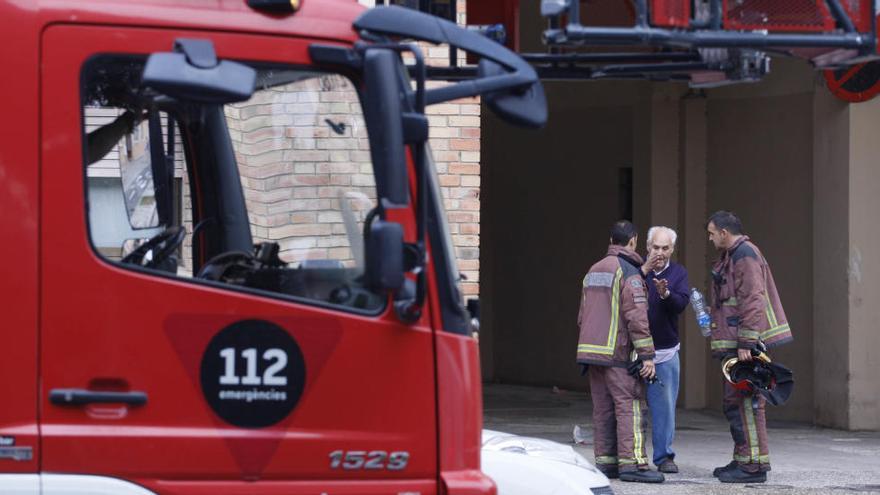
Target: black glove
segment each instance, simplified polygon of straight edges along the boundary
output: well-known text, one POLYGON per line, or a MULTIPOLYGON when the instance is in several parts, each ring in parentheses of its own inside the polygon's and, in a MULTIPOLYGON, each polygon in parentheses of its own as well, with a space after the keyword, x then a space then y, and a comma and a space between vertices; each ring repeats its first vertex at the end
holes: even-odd
POLYGON ((657 383, 662 386, 663 386, 662 382, 656 375, 649 379, 642 378, 640 375, 640 371, 641 371, 644 365, 641 359, 637 359, 631 362, 627 366, 627 371, 629 375, 635 378, 644 380, 647 384, 653 384, 657 383))

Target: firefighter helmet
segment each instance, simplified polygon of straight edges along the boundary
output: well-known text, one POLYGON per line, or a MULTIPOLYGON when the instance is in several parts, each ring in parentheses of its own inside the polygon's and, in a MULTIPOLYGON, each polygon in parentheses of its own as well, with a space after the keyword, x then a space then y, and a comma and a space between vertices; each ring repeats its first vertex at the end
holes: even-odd
POLYGON ((722 372, 725 378, 734 389, 749 393, 761 393, 771 404, 780 405, 786 402, 793 390, 793 378, 791 370, 777 363, 772 362, 769 356, 763 352, 753 352, 754 359, 750 361, 741 361, 735 356, 722 360, 722 372))

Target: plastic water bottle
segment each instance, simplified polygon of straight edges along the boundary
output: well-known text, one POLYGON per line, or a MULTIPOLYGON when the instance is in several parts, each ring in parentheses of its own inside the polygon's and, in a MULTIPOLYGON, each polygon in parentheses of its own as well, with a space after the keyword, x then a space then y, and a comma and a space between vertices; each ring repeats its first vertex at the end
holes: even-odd
POLYGON ((696 318, 702 334, 705 338, 711 335, 711 319, 706 309, 703 296, 696 288, 692 288, 690 298, 691 305, 695 313, 696 318))

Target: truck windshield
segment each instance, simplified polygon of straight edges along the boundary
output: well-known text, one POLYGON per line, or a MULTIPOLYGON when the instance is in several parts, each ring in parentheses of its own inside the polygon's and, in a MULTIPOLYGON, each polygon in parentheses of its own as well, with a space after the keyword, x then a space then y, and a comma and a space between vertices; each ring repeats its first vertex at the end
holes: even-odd
POLYGON ((385 295, 368 290, 364 282, 364 227, 378 203, 366 128, 356 86, 342 75, 293 67, 252 65, 258 70, 257 89, 248 101, 215 108, 154 97, 138 86, 144 58, 113 55, 92 58, 83 68, 83 111, 90 236, 94 247, 104 258, 138 270, 146 269, 159 275, 222 283, 234 290, 258 290, 270 295, 373 314, 385 307, 385 295), (232 145, 232 173, 224 174, 222 152, 223 145, 232 145), (221 125, 208 125, 214 110, 221 125))

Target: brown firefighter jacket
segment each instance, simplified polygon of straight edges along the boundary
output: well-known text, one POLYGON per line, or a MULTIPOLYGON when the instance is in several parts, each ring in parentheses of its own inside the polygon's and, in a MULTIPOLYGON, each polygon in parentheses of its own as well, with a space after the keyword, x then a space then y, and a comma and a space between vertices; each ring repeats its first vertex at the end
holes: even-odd
POLYGON ((752 349, 760 339, 768 349, 789 342, 793 339, 768 263, 759 250, 746 236, 742 236, 735 244, 723 253, 713 266, 712 331, 711 345, 713 356, 717 357, 736 352, 737 348, 752 349))
POLYGON ((578 320, 580 331, 577 353, 577 363, 582 364, 608 366, 627 366, 633 350, 643 359, 654 359, 654 347, 649 328, 647 312, 647 290, 641 270, 642 260, 638 254, 622 246, 610 245, 606 257, 591 267, 583 281, 582 296, 578 320))

